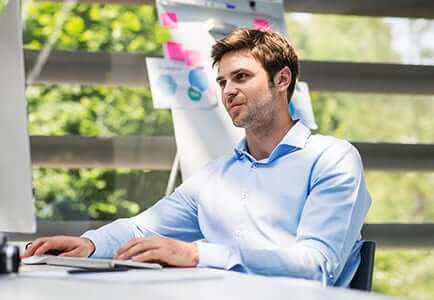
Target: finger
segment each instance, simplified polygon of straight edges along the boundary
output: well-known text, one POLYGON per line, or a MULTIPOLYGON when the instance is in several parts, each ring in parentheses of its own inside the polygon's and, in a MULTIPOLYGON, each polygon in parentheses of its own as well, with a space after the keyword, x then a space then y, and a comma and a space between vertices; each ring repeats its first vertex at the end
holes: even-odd
POLYGON ((85 255, 84 254, 84 250, 79 247, 76 248, 70 251, 64 252, 58 255, 61 256, 74 257, 78 257, 87 256, 85 255))
POLYGON ((158 247, 153 241, 147 240, 143 240, 127 250, 119 255, 119 259, 128 259, 139 254, 143 252, 149 251, 149 250, 158 248, 158 247))
POLYGON ((192 267, 196 266, 198 262, 190 254, 190 248, 183 244, 187 243, 179 241, 173 243, 169 240, 166 245, 156 250, 156 253, 151 252, 150 254, 146 252, 140 254, 133 257, 132 260, 136 260, 139 259, 143 261, 149 261, 156 260, 162 262, 163 265, 178 267, 192 267))
POLYGON ((157 249, 154 249, 140 254, 132 258, 133 261, 152 263, 156 263, 161 265, 162 266, 166 267, 173 266, 177 266, 176 262, 170 257, 170 253, 171 252, 166 249, 161 248, 157 249))
POLYGON ((162 245, 161 238, 159 237, 146 237, 144 238, 139 238, 131 240, 125 245, 118 250, 116 255, 115 258, 123 259, 125 258, 121 258, 121 256, 128 257, 126 256, 131 256, 128 251, 130 251, 134 246, 135 248, 138 244, 142 244, 146 247, 142 249, 150 249, 155 248, 159 245, 162 245))
POLYGON ((34 255, 38 255, 36 256, 42 255, 51 250, 58 250, 62 251, 66 249, 65 248, 60 246, 57 242, 56 244, 52 239, 50 239, 46 241, 34 252, 34 255))
POLYGON ((168 238, 157 236, 149 236, 151 237, 136 238, 131 240, 123 246, 119 248, 119 249, 117 253, 119 254, 126 251, 138 243, 147 242, 155 244, 163 245, 165 241, 169 240, 168 238))
POLYGON ((118 256, 126 251, 137 244, 141 239, 136 238, 129 241, 124 245, 118 249, 116 257, 117 256, 118 256))
POLYGON ((35 255, 35 251, 43 244, 45 243, 47 239, 45 238, 41 238, 32 242, 32 244, 27 248, 25 250, 23 254, 23 257, 27 257, 35 255))
POLYGON ((143 252, 132 257, 133 262, 134 261, 141 262, 157 262, 163 263, 165 262, 164 257, 168 258, 167 257, 167 253, 166 255, 164 254, 165 250, 161 248, 158 249, 153 249, 143 252))

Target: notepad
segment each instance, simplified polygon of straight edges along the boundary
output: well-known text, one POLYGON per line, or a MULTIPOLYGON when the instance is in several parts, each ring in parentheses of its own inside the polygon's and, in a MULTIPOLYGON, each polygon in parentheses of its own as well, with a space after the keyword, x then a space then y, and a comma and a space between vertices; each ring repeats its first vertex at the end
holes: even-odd
POLYGON ((72 267, 83 268, 110 269, 122 266, 122 267, 126 267, 140 269, 160 269, 163 267, 159 264, 153 263, 139 262, 128 260, 100 259, 93 258, 75 257, 56 256, 50 255, 45 255, 41 256, 34 256, 22 259, 22 263, 28 265, 38 265, 42 264, 51 265, 72 267))

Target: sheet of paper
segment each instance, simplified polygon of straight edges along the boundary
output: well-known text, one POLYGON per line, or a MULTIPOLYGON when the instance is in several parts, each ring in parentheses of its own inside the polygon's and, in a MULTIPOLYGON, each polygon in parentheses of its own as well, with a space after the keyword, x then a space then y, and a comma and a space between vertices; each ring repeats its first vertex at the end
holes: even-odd
POLYGON ((208 109, 217 105, 217 100, 214 89, 211 85, 211 79, 205 69, 201 67, 190 68, 186 66, 185 61, 172 61, 167 59, 157 58, 147 58, 146 61, 153 102, 155 108, 171 108, 194 109, 208 109))

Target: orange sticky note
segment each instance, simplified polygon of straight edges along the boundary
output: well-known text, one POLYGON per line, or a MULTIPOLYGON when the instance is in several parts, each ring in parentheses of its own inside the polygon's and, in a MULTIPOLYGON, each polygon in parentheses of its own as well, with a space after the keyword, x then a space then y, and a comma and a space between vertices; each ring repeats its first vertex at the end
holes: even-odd
POLYGON ((167 53, 170 59, 175 60, 184 60, 184 53, 181 44, 174 42, 168 42, 167 41, 166 46, 167 53))
POLYGON ((177 16, 176 12, 172 12, 168 11, 169 12, 164 12, 160 15, 162 23, 165 27, 172 28, 177 28, 177 16))
POLYGON ((270 30, 271 28, 270 24, 269 24, 268 20, 259 18, 255 18, 253 21, 253 26, 257 29, 270 30))

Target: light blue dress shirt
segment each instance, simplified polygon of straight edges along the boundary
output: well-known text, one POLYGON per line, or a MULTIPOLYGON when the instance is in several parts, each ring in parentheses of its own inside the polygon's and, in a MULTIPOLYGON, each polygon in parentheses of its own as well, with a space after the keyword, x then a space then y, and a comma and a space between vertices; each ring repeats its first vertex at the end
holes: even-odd
POLYGON ((295 277, 321 281, 326 285, 348 286, 359 264, 360 258, 360 231, 371 202, 364 180, 362 163, 358 151, 348 142, 327 136, 313 135, 301 122, 297 122, 274 149, 268 158, 256 161, 246 150, 245 138, 235 149, 234 154, 211 162, 199 172, 189 178, 170 195, 162 199, 150 208, 136 216, 128 219, 121 219, 97 229, 86 232, 83 236, 93 241, 97 248, 92 257, 112 257, 119 247, 131 239, 155 234, 186 241, 195 241, 199 251, 199 267, 211 267, 265 275, 295 277))

